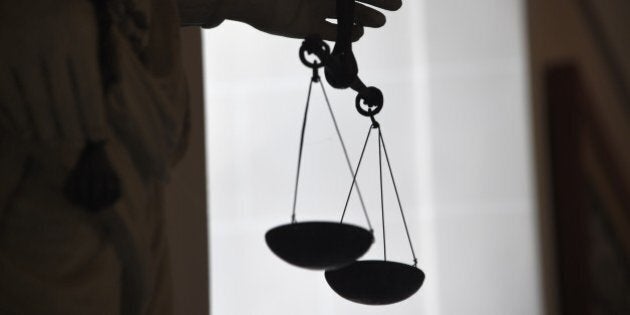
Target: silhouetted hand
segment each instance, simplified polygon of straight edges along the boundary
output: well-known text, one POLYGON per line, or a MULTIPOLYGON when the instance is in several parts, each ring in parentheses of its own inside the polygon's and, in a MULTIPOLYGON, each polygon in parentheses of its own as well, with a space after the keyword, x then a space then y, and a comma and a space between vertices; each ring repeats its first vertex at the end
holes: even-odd
MULTIPOLYGON (((296 38, 303 38, 313 33, 317 33, 327 40, 334 40, 336 36, 336 25, 326 20, 336 18, 336 0, 200 0, 179 0, 183 25, 205 25, 209 27, 215 26, 221 19, 229 19, 244 22, 260 30, 271 34, 296 38), (202 21, 204 12, 213 12, 211 17, 205 16, 207 22, 202 21)), ((386 18, 377 8, 393 11, 401 7, 401 0, 358 0, 355 6, 355 25, 353 29, 353 41, 363 36, 363 27, 379 28, 385 24, 386 18), (361 2, 372 6, 366 6, 361 2)))

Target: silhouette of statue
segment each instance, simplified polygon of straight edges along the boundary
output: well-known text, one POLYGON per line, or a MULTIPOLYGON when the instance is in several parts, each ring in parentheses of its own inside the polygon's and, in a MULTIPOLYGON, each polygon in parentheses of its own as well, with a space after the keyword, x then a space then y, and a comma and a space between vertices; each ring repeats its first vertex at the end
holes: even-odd
MULTIPOLYGON (((83 0, 2 0, 0 4, 0 170, 0 314, 171 314, 170 279, 162 203, 162 190, 171 168, 185 152, 188 126, 187 90, 180 56, 178 28, 182 25, 214 27, 226 19, 245 22, 262 31, 277 35, 301 38, 317 32, 325 39, 335 39, 335 25, 325 20, 335 16, 334 0, 83 0)), ((363 27, 381 27, 386 17, 376 9, 397 10, 401 0, 363 0, 356 4, 353 37, 357 40, 363 33, 363 27)))

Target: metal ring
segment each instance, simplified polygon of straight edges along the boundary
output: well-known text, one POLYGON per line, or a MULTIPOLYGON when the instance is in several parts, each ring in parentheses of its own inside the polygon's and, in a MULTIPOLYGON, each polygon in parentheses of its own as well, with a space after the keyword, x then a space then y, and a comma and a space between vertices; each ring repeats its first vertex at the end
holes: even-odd
POLYGON ((382 110, 384 101, 383 95, 381 91, 377 88, 372 86, 373 87, 368 87, 358 93, 355 99, 355 105, 357 110, 361 115, 370 117, 376 115, 382 110), (363 102, 367 107, 366 110, 362 105, 363 102))
POLYGON ((324 62, 323 57, 330 55, 330 48, 319 36, 315 35, 311 35, 306 38, 303 42, 299 50, 299 56, 302 63, 306 66, 310 68, 319 68, 323 66, 324 62), (306 59, 306 54, 310 55, 314 55, 319 59, 319 63, 318 61, 311 62, 306 59))

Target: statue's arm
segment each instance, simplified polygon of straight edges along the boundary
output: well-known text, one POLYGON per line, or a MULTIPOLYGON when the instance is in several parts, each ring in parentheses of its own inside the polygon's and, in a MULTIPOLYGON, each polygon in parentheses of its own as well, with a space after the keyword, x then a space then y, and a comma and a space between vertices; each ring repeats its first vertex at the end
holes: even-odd
MULTIPOLYGON (((216 26, 226 19, 244 22, 260 30, 271 34, 289 37, 302 38, 314 33, 318 33, 325 39, 334 40, 336 33, 336 25, 327 21, 327 19, 334 18, 336 9, 336 0, 178 0, 181 24, 185 26, 197 25, 208 28, 216 26)), ((385 24, 385 16, 379 10, 395 11, 401 7, 401 0, 357 0, 355 6, 355 13, 356 21, 353 31, 354 38, 358 39, 363 33, 363 26, 377 28, 385 24)))

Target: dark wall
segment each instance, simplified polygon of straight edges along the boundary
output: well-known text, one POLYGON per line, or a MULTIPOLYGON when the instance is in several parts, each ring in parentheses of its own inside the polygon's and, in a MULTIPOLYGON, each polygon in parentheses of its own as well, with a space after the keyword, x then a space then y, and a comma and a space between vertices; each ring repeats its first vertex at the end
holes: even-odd
POLYGON ((540 204, 540 219, 546 304, 547 314, 616 314, 630 306, 630 205, 626 198, 630 195, 630 147, 627 142, 630 130, 630 38, 627 31, 630 27, 630 2, 623 0, 529 0, 528 5, 531 86, 537 157, 538 193, 540 204))

